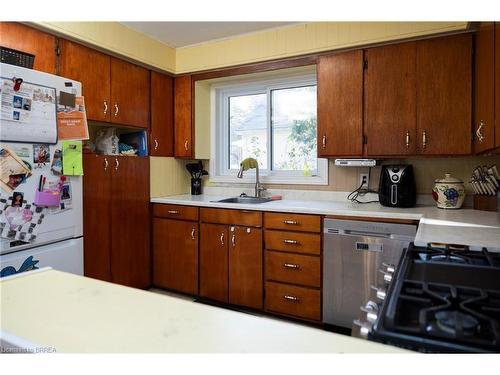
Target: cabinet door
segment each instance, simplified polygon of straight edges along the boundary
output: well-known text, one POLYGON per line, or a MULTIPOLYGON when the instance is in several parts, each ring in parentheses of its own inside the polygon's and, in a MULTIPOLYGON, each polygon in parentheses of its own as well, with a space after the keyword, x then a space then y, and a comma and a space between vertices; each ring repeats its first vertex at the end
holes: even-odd
POLYGON ((224 225, 214 224, 201 224, 200 261, 200 295, 218 301, 228 303, 228 298, 228 227, 224 225))
POLYGON ((90 277, 107 281, 111 281, 110 255, 111 237, 110 197, 111 191, 111 158, 107 156, 100 156, 92 154, 83 154, 83 165, 85 173, 83 177, 83 202, 84 246, 84 275, 90 277))
POLYGON ((431 39, 417 42, 417 135, 419 139, 417 144, 422 154, 431 155, 455 155, 471 153, 471 111, 472 37, 469 33, 463 35, 431 39))
POLYGON ((368 156, 379 156, 415 154, 416 116, 416 43, 403 43, 394 45, 372 48, 365 51, 366 67, 364 81, 365 102, 364 118, 366 141, 366 152, 368 156))
POLYGON ((362 112, 363 90, 363 51, 355 51, 320 57, 317 66, 318 94, 318 126, 317 130, 318 138, 318 157, 339 156, 362 156, 362 112))
POLYGON ((229 248, 229 303, 258 309, 262 309, 263 305, 263 264, 262 229, 235 226, 231 226, 229 232, 230 239, 229 248))
POLYGON ((111 212, 111 267, 112 281, 121 284, 141 288, 147 288, 150 284, 150 242, 149 229, 150 225, 149 204, 149 157, 133 157, 112 157, 110 165, 112 169, 111 194, 106 204, 110 206, 111 212))
POLYGON ((56 37, 54 36, 16 22, 0 22, 0 33, 1 37, 0 44, 5 47, 28 53, 35 55, 34 64, 33 69, 53 74, 56 74, 56 37))
POLYGON ((491 149, 495 147, 495 97, 495 27, 494 22, 482 22, 479 27, 475 37, 475 105, 473 130, 474 132, 474 152, 482 152, 491 149))
POLYGON ((146 69, 119 59, 111 58, 111 98, 112 108, 111 121, 114 123, 127 125, 145 128, 149 128, 149 106, 150 84, 149 71, 146 69))
POLYGON ((496 147, 500 147, 500 23, 495 21, 495 84, 495 144, 496 147))
POLYGON ((191 294, 198 294, 198 241, 199 235, 197 222, 192 222, 186 221, 155 218, 153 221, 153 283, 154 285, 191 294))
POLYGON ((150 155, 155 156, 173 156, 174 152, 173 137, 174 137, 173 122, 173 79, 166 75, 152 71, 151 74, 151 150, 150 155))
POLYGON ((110 57, 104 54, 76 43, 65 40, 60 40, 60 47, 61 52, 60 59, 60 75, 69 78, 82 82, 82 91, 85 98, 85 102, 87 117, 90 120, 109 122, 111 110, 110 95, 110 57))
POLYGON ((175 144, 174 149, 176 157, 193 157, 194 149, 194 136, 192 126, 192 97, 191 76, 184 76, 175 78, 174 101, 174 129, 175 144))

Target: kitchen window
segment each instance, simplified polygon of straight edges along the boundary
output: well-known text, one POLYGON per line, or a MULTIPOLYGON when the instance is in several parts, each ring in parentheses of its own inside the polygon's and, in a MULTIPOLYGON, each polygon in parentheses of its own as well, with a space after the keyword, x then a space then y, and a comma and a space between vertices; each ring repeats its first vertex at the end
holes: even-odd
MULTIPOLYGON (((249 156, 257 159, 262 182, 285 184, 321 184, 326 185, 328 181, 327 160, 317 158, 317 94, 316 75, 312 73, 302 75, 280 76, 269 79, 239 81, 214 87, 215 99, 215 117, 212 123, 212 146, 211 180, 217 182, 242 182, 236 176, 241 161, 249 156)), ((254 181, 256 172, 252 170, 244 174, 243 182, 254 181)))

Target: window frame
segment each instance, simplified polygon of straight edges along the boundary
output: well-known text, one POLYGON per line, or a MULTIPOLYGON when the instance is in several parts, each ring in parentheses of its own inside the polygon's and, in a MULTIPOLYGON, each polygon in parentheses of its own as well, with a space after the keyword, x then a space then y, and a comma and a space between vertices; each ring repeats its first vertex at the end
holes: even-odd
POLYGON ((237 179, 237 170, 229 170, 229 97, 259 94, 266 94, 267 107, 266 112, 267 142, 266 141, 268 169, 259 171, 261 182, 275 184, 295 184, 328 185, 328 159, 317 158, 318 162, 317 174, 310 176, 303 176, 302 171, 282 171, 272 170, 273 155, 272 142, 272 126, 271 119, 272 111, 271 106, 273 90, 296 88, 315 85, 317 87, 316 73, 306 73, 288 74, 284 76, 276 76, 268 78, 240 80, 211 86, 212 105, 210 182, 250 183, 255 181, 255 170, 250 170, 244 173, 243 179, 237 179))

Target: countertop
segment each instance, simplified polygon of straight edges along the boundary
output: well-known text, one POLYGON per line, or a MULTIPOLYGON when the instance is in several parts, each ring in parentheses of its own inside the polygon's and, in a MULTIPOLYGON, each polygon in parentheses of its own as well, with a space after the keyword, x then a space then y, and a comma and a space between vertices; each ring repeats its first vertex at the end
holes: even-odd
POLYGON ((361 217, 419 220, 419 227, 414 241, 417 246, 424 246, 428 243, 435 242, 469 245, 474 249, 485 247, 492 251, 500 252, 500 213, 475 210, 466 208, 455 210, 440 209, 435 206, 418 206, 411 208, 396 208, 384 207, 378 203, 358 204, 345 201, 293 200, 286 199, 273 201, 260 204, 241 204, 213 202, 221 199, 228 198, 228 196, 207 195, 203 194, 195 196, 187 194, 150 199, 154 203, 177 204, 182 205, 266 211, 330 215, 354 216, 361 217))
POLYGON ((59 352, 142 352, 165 353, 243 353, 247 352, 258 353, 387 353, 406 352, 401 349, 293 323, 243 313, 122 286, 46 268, 0 279, 1 306, 0 339, 5 343, 13 344, 34 349, 42 347, 59 352))

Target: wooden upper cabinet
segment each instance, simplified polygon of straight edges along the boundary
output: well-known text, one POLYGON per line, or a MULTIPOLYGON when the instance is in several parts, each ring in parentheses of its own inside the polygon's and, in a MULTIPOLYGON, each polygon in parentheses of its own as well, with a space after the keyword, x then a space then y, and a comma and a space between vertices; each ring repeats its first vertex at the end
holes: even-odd
POLYGON ((416 150, 415 144, 416 138, 416 43, 412 42, 367 49, 365 53, 366 66, 364 80, 364 121, 366 140, 366 154, 370 156, 382 156, 415 154, 416 150))
POLYGON ((110 57, 93 49, 65 40, 60 40, 60 53, 59 74, 64 77, 70 78, 82 82, 82 92, 85 98, 85 102, 87 117, 90 120, 109 122, 111 119, 110 115, 111 111, 110 92, 110 57))
POLYGON ((150 115, 149 111, 150 83, 149 70, 125 61, 111 57, 111 122, 121 124, 145 128, 149 128, 149 123, 150 115))
POLYGON ((35 55, 34 64, 33 69, 53 74, 56 74, 56 63, 57 59, 56 50, 56 37, 54 36, 16 22, 0 22, 0 45, 9 48, 35 55))
POLYGON ((151 149, 150 155, 155 156, 174 156, 174 146, 173 142, 174 138, 173 117, 173 79, 169 76, 152 71, 151 76, 151 149))
POLYGON ((174 101, 174 134, 175 140, 174 151, 176 157, 193 157, 194 153, 194 135, 192 125, 192 85, 191 76, 183 76, 175 78, 174 101))
POLYGON ((471 136, 472 70, 472 36, 468 34, 417 41, 417 145, 421 154, 430 155, 450 155, 471 154, 471 136))
POLYGON ((363 69, 363 50, 349 52, 320 57, 317 66, 318 94, 318 126, 317 130, 318 138, 318 157, 341 156, 361 156, 363 143, 362 137, 363 69))
POLYGON ((500 23, 495 21, 495 84, 495 93, 496 91, 495 100, 495 112, 496 116, 495 123, 495 143, 496 147, 500 147, 500 23))

